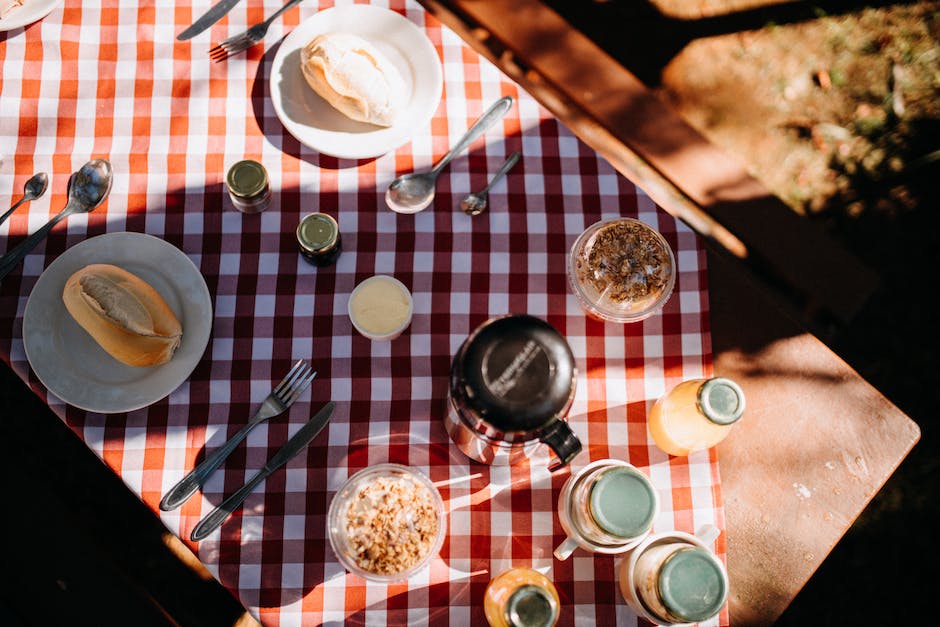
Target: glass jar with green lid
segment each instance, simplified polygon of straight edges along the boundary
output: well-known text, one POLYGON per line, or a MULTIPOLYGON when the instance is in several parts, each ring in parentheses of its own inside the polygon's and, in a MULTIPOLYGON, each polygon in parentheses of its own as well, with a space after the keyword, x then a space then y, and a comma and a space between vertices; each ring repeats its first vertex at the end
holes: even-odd
POLYGON ((231 166, 227 173, 226 182, 230 197, 235 208, 244 213, 259 213, 265 210, 270 203, 271 195, 267 172, 261 163, 251 160, 242 160, 231 166))
POLYGON ((715 617, 727 601, 728 591, 728 581, 725 569, 715 555, 707 548, 679 537, 666 537, 645 547, 638 548, 639 555, 635 561, 633 576, 633 584, 637 600, 642 604, 643 608, 652 614, 660 624, 673 625, 701 622, 715 617))
POLYGON ((336 262, 342 250, 342 241, 337 221, 326 213, 313 213, 305 216, 298 225, 296 232, 296 237, 301 255, 309 262, 317 266, 327 266, 336 262))
POLYGON ((490 627, 553 627, 558 621, 560 610, 560 599, 554 584, 543 574, 531 568, 525 567, 515 567, 502 573, 490 581, 484 593, 484 615, 490 627))

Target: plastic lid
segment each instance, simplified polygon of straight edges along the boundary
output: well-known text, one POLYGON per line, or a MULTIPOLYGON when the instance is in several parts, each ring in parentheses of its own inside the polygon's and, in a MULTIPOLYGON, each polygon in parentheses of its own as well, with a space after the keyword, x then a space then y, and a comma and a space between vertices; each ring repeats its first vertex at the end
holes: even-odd
POLYGON ((554 599, 544 590, 537 585, 522 585, 509 597, 505 612, 506 621, 513 627, 549 627, 553 625, 558 616, 559 608, 554 599))
POLYGON ((314 213, 305 216, 298 226, 297 231, 298 243, 306 250, 312 253, 316 253, 328 250, 336 244, 339 232, 338 225, 335 219, 324 213, 314 213))
POLYGON ((719 565, 705 549, 698 547, 690 547, 678 550, 668 557, 659 574, 659 594, 664 605, 669 612, 681 620, 689 622, 698 622, 706 620, 716 615, 724 604, 727 596, 727 588, 719 565))
POLYGON ((455 360, 452 376, 452 392, 484 421, 504 432, 521 432, 536 431, 555 421, 569 405, 574 394, 576 369, 574 357, 564 337, 544 320, 526 315, 509 315, 486 321, 470 335, 455 360))
POLYGON ((628 468, 619 467, 604 471, 593 486, 590 493, 590 511, 596 522, 603 530, 612 535, 624 538, 635 538, 648 530, 656 513, 655 495, 649 480, 628 468))
POLYGON ((252 160, 244 160, 236 163, 229 169, 227 176, 227 184, 229 189, 235 196, 248 198, 258 195, 264 190, 268 183, 267 173, 262 164, 252 160))
POLYGON ((730 379, 716 377, 705 382, 698 391, 698 404, 706 418, 715 423, 725 425, 735 423, 742 415, 745 408, 745 398, 740 386, 730 379))

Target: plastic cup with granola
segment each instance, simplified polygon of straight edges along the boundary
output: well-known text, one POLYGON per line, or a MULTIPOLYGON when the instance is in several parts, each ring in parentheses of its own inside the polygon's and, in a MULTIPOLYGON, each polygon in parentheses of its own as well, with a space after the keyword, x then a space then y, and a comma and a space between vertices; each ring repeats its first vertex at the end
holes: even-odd
POLYGON ((640 321, 660 311, 672 293, 676 280, 675 257, 668 243, 658 231, 638 220, 630 218, 617 218, 596 223, 586 229, 575 242, 570 252, 568 266, 569 285, 582 307, 588 314, 603 320, 623 323, 640 321))
POLYGON ((341 563, 351 572, 370 580, 387 582, 406 580, 426 566, 441 547, 445 534, 445 511, 439 492, 426 476, 411 467, 395 464, 380 464, 361 470, 350 477, 333 498, 328 515, 329 539, 334 552, 341 563))

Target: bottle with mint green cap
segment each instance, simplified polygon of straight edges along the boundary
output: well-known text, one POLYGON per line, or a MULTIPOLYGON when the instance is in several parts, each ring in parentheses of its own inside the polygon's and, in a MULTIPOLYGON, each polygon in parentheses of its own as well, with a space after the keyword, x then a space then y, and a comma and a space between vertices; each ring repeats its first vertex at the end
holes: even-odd
POLYGON ((695 623, 710 619, 718 613, 727 600, 727 578, 715 557, 706 549, 696 546, 690 546, 674 551, 665 561, 659 571, 657 582, 657 590, 658 596, 669 617, 680 623, 695 623))
POLYGON ((680 382, 665 395, 657 400, 650 409, 647 422, 649 433, 657 447, 670 455, 687 456, 693 452, 706 449, 716 445, 729 435, 732 428, 743 416, 745 409, 745 397, 741 386, 728 378, 714 377, 692 379, 680 382))

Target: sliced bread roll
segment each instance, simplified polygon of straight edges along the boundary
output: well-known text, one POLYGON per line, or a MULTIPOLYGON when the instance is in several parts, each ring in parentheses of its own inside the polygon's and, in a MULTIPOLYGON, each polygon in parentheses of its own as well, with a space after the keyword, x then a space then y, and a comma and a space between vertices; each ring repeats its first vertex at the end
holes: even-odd
POLYGON ((400 74, 393 64, 373 45, 360 37, 345 33, 330 33, 316 36, 301 50, 301 66, 303 74, 310 87, 336 109, 351 119, 381 126, 391 126, 403 105, 404 84, 400 74))
POLYGON ((150 366, 163 364, 170 360, 181 341, 182 327, 175 314, 162 297, 149 283, 122 268, 108 264, 91 264, 77 271, 67 280, 62 296, 66 308, 79 325, 93 337, 98 344, 114 358, 130 366, 150 366))

